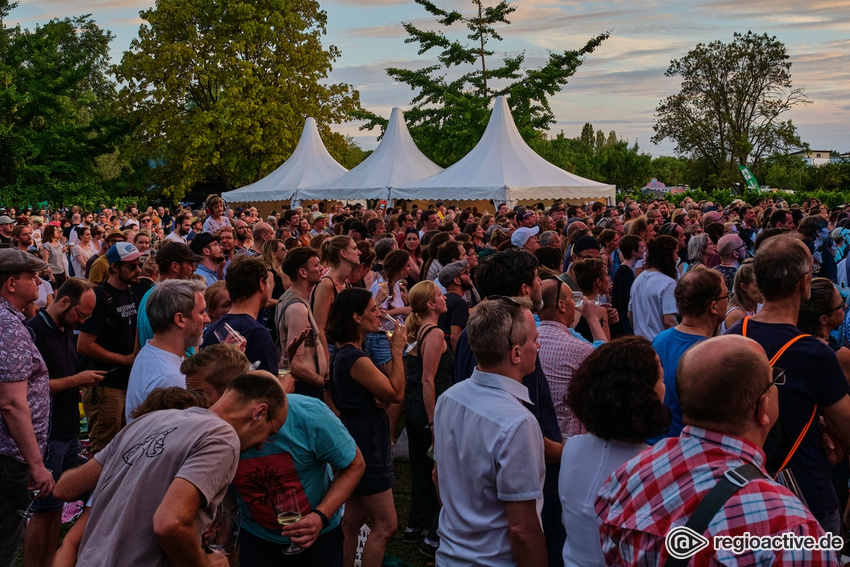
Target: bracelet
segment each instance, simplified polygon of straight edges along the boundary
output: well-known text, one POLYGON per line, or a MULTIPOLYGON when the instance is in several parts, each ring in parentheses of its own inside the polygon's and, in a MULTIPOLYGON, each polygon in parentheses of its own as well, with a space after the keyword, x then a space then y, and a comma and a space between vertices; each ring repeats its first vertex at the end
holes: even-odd
POLYGON ((426 424, 425 427, 426 430, 430 430, 433 429, 433 422, 430 422, 426 424))
POLYGON ((323 528, 324 529, 329 527, 329 520, 327 516, 319 510, 317 509, 313 509, 311 513, 313 513, 319 516, 320 517, 323 528))

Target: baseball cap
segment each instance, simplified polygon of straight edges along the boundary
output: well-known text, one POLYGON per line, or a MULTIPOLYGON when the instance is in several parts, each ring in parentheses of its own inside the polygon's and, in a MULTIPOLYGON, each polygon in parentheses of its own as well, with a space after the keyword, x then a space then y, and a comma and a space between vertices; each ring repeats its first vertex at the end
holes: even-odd
POLYGON ((583 236, 578 239, 574 244, 572 250, 572 254, 577 255, 581 252, 585 250, 594 249, 599 250, 600 247, 598 242, 595 237, 589 236, 583 236))
POLYGON ((325 215, 320 212, 314 212, 312 216, 312 221, 315 222, 316 220, 326 218, 325 215))
POLYGON ((117 262, 131 261, 140 258, 141 254, 133 244, 125 242, 119 242, 110 247, 106 254, 107 260, 110 266, 117 262))
POLYGON ((0 249, 0 273, 39 272, 48 269, 48 264, 42 260, 31 254, 15 248, 7 248, 5 249, 0 249))
POLYGON ((441 269, 438 276, 439 282, 445 287, 451 284, 453 280, 461 274, 468 266, 467 260, 460 260, 451 263, 441 269))
POLYGON ((201 255, 204 248, 208 246, 212 242, 218 242, 219 238, 211 234, 202 232, 196 235, 189 244, 190 249, 194 254, 201 255))
POLYGON ((183 262, 193 262, 198 263, 203 261, 203 257, 195 254, 191 248, 186 243, 169 241, 160 247, 157 253, 156 260, 158 266, 168 266, 174 262, 180 263, 183 262))
POLYGON ((0 216, 0 225, 7 224, 14 224, 15 222, 12 218, 7 215, 4 215, 0 216))
POLYGON ((522 227, 515 229, 511 237, 511 243, 517 247, 523 247, 529 239, 529 238, 538 234, 540 230, 540 226, 535 226, 530 228, 522 227))
POLYGON ((516 217, 521 220, 525 220, 533 215, 532 211, 525 209, 524 210, 518 211, 516 217))

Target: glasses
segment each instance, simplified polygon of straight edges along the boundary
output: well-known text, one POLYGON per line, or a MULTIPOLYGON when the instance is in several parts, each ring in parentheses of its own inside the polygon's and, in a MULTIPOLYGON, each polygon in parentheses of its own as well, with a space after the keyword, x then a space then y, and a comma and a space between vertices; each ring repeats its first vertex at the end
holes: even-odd
POLYGON ((89 319, 92 317, 93 313, 89 313, 87 314, 80 311, 78 306, 74 305, 73 307, 76 312, 77 316, 84 321, 89 319))
POLYGON ((553 280, 557 282, 556 289, 556 293, 555 297, 556 303, 560 300, 560 294, 561 288, 564 283, 560 277, 556 276, 550 276, 545 278, 545 280, 553 280))
POLYGON ((843 301, 842 303, 835 307, 825 312, 824 315, 830 315, 834 312, 841 309, 845 308, 845 304, 843 301))
POLYGON ((771 367, 772 377, 770 382, 767 386, 759 395, 756 400, 756 407, 757 407, 761 399, 769 390, 772 386, 776 385, 777 387, 786 384, 786 375, 785 370, 778 367, 771 367))
POLYGON ((720 301, 724 299, 729 300, 731 300, 734 294, 733 290, 728 292, 728 293, 722 296, 715 298, 714 301, 720 301))

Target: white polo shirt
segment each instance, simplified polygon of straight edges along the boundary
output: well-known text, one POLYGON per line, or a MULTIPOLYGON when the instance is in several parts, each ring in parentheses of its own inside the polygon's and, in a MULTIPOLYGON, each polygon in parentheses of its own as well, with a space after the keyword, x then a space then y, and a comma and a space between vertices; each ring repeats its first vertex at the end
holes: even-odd
POLYGON ((527 388, 521 383, 504 376, 480 371, 476 368, 471 377, 451 387, 438 399, 435 412, 435 459, 438 469, 439 489, 443 505, 440 513, 438 533, 441 539, 436 558, 437 565, 498 567, 516 565, 511 547, 505 501, 537 500, 538 518, 542 509, 545 472, 543 438, 537 420, 521 403, 530 402, 527 388))

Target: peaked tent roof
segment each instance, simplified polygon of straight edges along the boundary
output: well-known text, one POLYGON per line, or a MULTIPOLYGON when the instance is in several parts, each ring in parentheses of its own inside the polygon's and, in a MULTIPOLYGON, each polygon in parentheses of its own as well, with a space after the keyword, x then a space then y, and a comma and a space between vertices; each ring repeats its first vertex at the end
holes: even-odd
POLYGON ((339 178, 348 171, 332 158, 320 138, 314 118, 308 117, 297 146, 289 158, 270 174, 256 182, 235 190, 223 193, 221 198, 230 203, 292 200, 297 189, 339 178))
POLYGON ((368 199, 387 199, 390 189, 395 186, 410 183, 437 173, 443 169, 426 157, 415 144, 409 133, 400 108, 396 107, 392 111, 387 128, 381 141, 373 153, 357 166, 336 180, 320 183, 305 189, 299 189, 297 197, 299 200, 322 199, 341 199, 345 200, 368 199))
POLYGON ((480 141, 469 153, 456 163, 443 171, 426 179, 393 188, 391 194, 392 199, 447 200, 496 200, 502 202, 514 202, 527 199, 539 200, 552 199, 615 199, 616 186, 600 183, 577 176, 555 166, 537 154, 525 143, 514 123, 505 97, 499 95, 496 99, 489 123, 480 141))

